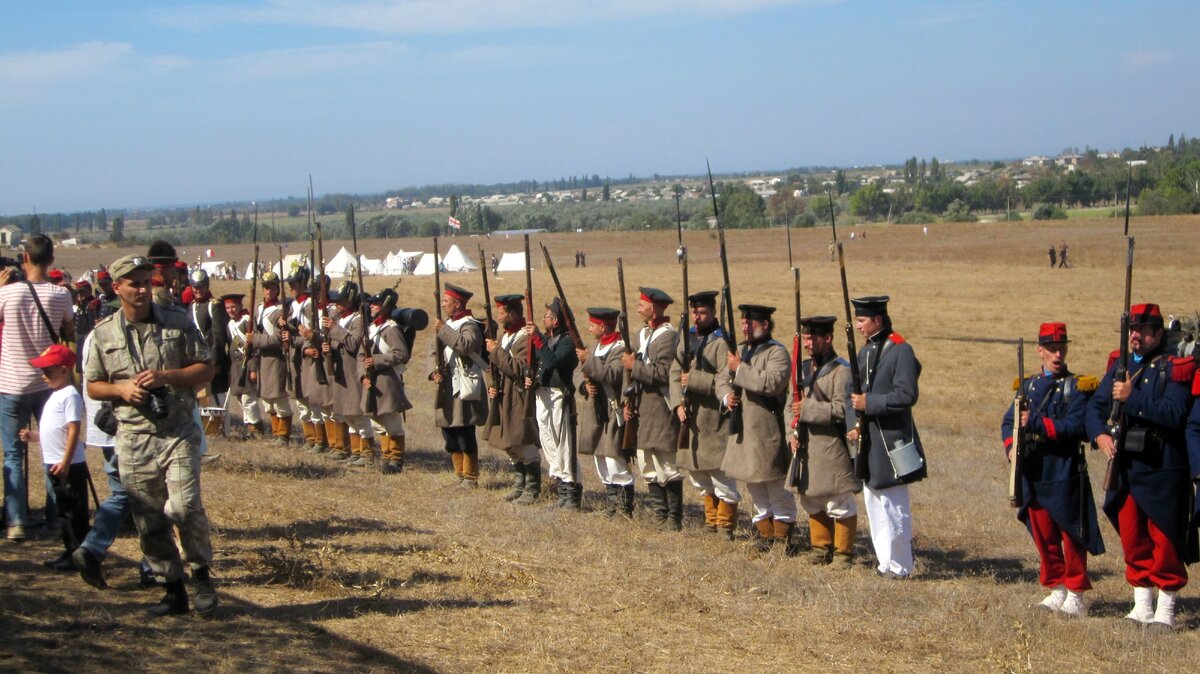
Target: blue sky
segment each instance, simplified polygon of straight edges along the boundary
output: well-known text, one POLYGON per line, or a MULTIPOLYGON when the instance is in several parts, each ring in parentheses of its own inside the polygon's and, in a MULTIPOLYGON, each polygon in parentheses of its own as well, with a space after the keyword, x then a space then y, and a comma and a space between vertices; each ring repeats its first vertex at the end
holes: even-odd
POLYGON ((603 175, 700 173, 708 156, 717 172, 804 166, 897 163, 912 155, 952 160, 1050 154, 1072 146, 1106 149, 1164 143, 1170 133, 1197 135, 1200 2, 1102 1, 632 0, 254 0, 204 3, 112 1, 6 3, 0 31, 0 214, 194 203, 302 195, 311 172, 318 192, 364 192, 441 182, 493 182, 589 174, 603 175))

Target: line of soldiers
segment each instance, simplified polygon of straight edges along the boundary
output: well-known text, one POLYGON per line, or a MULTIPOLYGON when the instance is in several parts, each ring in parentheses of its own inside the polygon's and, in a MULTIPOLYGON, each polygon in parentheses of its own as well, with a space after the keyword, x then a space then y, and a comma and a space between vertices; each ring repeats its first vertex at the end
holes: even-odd
POLYGON ((1039 372, 1015 384, 1028 400, 1027 409, 1008 408, 1000 431, 1011 462, 1016 459, 1021 488, 1018 516, 1028 529, 1041 558, 1040 583, 1052 592, 1037 606, 1071 617, 1087 616, 1083 593, 1092 588, 1087 569, 1087 557, 1105 552, 1087 472, 1085 442, 1099 449, 1110 462, 1102 508, 1119 535, 1126 568, 1125 578, 1134 591, 1134 605, 1126 619, 1164 629, 1174 629, 1178 592, 1187 584, 1187 565, 1200 560, 1200 548, 1197 544, 1195 480, 1200 477, 1200 397, 1200 382, 1193 359, 1176 357, 1165 350, 1164 322, 1158 305, 1147 303, 1131 307, 1128 361, 1120 364, 1120 351, 1112 352, 1104 379, 1073 374, 1067 367, 1068 333, 1064 323, 1044 323, 1038 337, 1039 372), (1021 434, 1024 455, 1013 457, 1014 429, 1021 434), (1121 411, 1114 416, 1114 400, 1121 411))

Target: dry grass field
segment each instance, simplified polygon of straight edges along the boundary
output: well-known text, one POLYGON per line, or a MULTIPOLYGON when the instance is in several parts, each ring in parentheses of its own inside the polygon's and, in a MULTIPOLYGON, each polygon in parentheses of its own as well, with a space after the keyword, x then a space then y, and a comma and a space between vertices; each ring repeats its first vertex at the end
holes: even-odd
MULTIPOLYGON (((718 542, 697 524, 700 510, 692 488, 682 534, 660 534, 643 519, 612 521, 587 510, 603 498, 593 471, 587 470, 584 514, 510 505, 499 498, 509 479, 498 452, 484 449, 482 488, 469 492, 450 487, 449 461, 430 422, 430 386, 410 376, 416 409, 408 414, 409 461, 399 477, 340 467, 313 455, 218 439, 209 450, 221 457, 205 467, 205 500, 212 524, 222 608, 210 619, 190 616, 147 623, 141 613, 159 594, 137 588, 135 538, 119 539, 107 564, 111 589, 96 592, 73 575, 52 575, 39 564, 58 552, 52 538, 0 547, 0 670, 72 671, 84 663, 91 671, 780 671, 1178 671, 1200 651, 1200 604, 1192 587, 1182 592, 1182 631, 1169 635, 1148 633, 1121 620, 1130 599, 1114 530, 1101 523, 1110 552, 1092 561, 1091 618, 1073 623, 1030 610, 1043 594, 1036 582, 1037 553, 1007 504, 998 424, 1011 395, 1017 336, 1034 339, 1040 321, 1066 320, 1073 339, 1069 361, 1076 371, 1099 374, 1116 343, 1125 257, 1119 219, 949 226, 860 226, 867 239, 844 236, 852 294, 890 293, 895 326, 913 345, 924 367, 917 418, 930 462, 930 478, 912 488, 917 566, 913 580, 900 583, 874 577, 866 532, 859 532, 859 562, 849 573, 811 567, 778 551, 763 557, 750 552, 745 507, 737 543, 718 542), (1070 243, 1073 268, 1048 270, 1046 247, 1063 239, 1070 243)), ((615 259, 622 255, 630 289, 649 284, 681 297, 674 232, 538 236, 555 254, 569 299, 580 317, 585 306, 616 305, 615 259), (588 251, 588 268, 571 269, 574 249, 588 251)), ((1147 218, 1132 222, 1137 241, 1133 301, 1159 301, 1166 313, 1196 312, 1194 251, 1200 218, 1147 218)), ((734 300, 779 305, 777 337, 790 345, 794 323, 784 230, 729 232, 734 300)), ((841 313, 837 270, 828 253, 829 229, 793 231, 805 313, 841 313)), ((721 280, 715 233, 689 231, 692 289, 716 288, 721 280)), ((399 288, 402 303, 433 310, 433 279, 405 277, 399 288)), ((72 271, 119 256, 116 250, 61 250, 60 260, 72 271)), ((520 250, 520 240, 457 238, 466 253, 520 250)), ((427 240, 364 241, 364 252, 374 258, 389 248, 431 248, 427 240)), ((539 258, 534 272, 535 300, 549 300, 553 285, 539 258)), ((522 274, 492 280, 492 293, 523 291, 522 274)), ((478 273, 444 278, 480 292, 478 273)), ((223 259, 249 260, 244 246, 218 250, 223 259)), ((92 455, 91 468, 104 497, 100 459, 92 455)), ((1104 466, 1092 455, 1094 486, 1104 466)), ((368 291, 392 281, 368 278, 368 291)), ((482 314, 481 291, 471 306, 482 314)))

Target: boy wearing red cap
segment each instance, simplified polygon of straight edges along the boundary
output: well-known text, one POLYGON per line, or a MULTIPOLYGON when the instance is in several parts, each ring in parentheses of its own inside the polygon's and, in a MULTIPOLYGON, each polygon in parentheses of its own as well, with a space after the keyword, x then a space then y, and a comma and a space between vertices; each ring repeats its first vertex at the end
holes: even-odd
POLYGON ((1086 433, 1110 461, 1115 477, 1113 488, 1107 490, 1103 509, 1120 535, 1126 566, 1126 579, 1134 589, 1134 607, 1126 618, 1144 624, 1173 630, 1177 593, 1188 583, 1186 564, 1200 560, 1191 505, 1194 494, 1184 432, 1195 365, 1192 358, 1173 358, 1164 352, 1164 321, 1158 305, 1149 303, 1131 306, 1129 324, 1129 355, 1125 380, 1115 379, 1120 352, 1111 353, 1108 371, 1088 405, 1086 416, 1086 433), (1114 417, 1114 401, 1120 403, 1119 413, 1114 417))
POLYGON ((82 397, 72 383, 76 360, 75 355, 65 345, 55 344, 45 350, 40 356, 29 360, 31 366, 41 370, 43 380, 53 391, 43 407, 39 420, 39 431, 21 429, 19 438, 25 442, 40 442, 45 470, 54 490, 65 551, 56 559, 46 563, 48 567, 64 571, 75 570, 71 555, 90 530, 87 496, 88 469, 85 460, 82 427, 84 408, 82 397))
POLYGON ((1017 516, 1028 528, 1040 556, 1040 583, 1052 592, 1037 606, 1071 617, 1087 616, 1082 594, 1091 588, 1087 567, 1087 555, 1104 553, 1082 443, 1087 439, 1084 424, 1087 402, 1098 383, 1095 377, 1073 375, 1065 365, 1069 342, 1065 323, 1043 323, 1039 331, 1037 350, 1040 366, 1037 373, 1016 384, 1026 399, 1026 407, 1015 421, 1013 405, 1008 406, 1001 428, 1001 437, 1010 460, 1021 461, 1017 468, 1021 486, 1017 516), (1014 427, 1020 429, 1022 456, 1013 457, 1014 427))

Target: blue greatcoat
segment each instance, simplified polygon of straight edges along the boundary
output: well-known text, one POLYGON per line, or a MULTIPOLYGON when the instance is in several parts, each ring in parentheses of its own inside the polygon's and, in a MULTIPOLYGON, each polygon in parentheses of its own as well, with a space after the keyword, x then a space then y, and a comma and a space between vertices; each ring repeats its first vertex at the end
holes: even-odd
MULTIPOLYGON (((1042 372, 1024 380, 1021 385, 1028 402, 1029 417, 1025 430, 1024 459, 1019 471, 1023 498, 1016 516, 1029 527, 1028 512, 1029 505, 1037 505, 1046 510, 1059 528, 1091 554, 1102 554, 1105 549, 1099 529, 1097 512, 1086 470, 1087 466, 1081 444, 1086 440, 1085 415, 1089 397, 1097 382, 1094 377, 1081 378, 1064 370, 1056 376, 1042 372)), ((1001 436, 1006 448, 1012 445, 1014 408, 1009 404, 1001 426, 1001 436)))
MULTIPOLYGON (((1191 358, 1176 360, 1166 356, 1159 349, 1138 360, 1130 353, 1127 370, 1133 377, 1133 389, 1122 410, 1126 446, 1120 452, 1115 466, 1117 486, 1107 492, 1103 508, 1115 528, 1120 509, 1129 493, 1148 517, 1170 540, 1185 563, 1200 561, 1200 551, 1197 547, 1192 516, 1193 491, 1184 428, 1190 401, 1190 382, 1194 367, 1191 358), (1129 451, 1143 433, 1146 438, 1140 451, 1129 451)), ((1107 421, 1111 406, 1115 362, 1118 356, 1114 354, 1111 365, 1087 407, 1086 432, 1092 440, 1109 432, 1107 421)))

